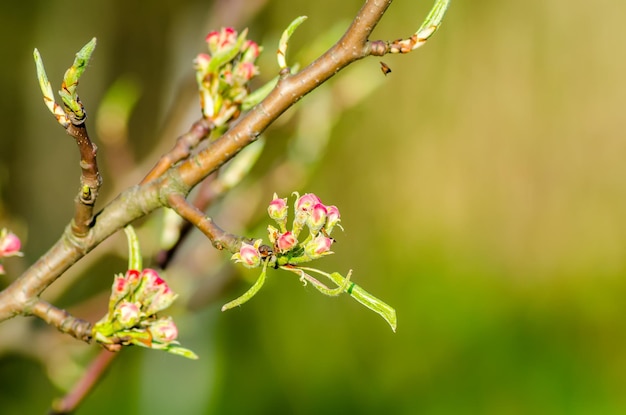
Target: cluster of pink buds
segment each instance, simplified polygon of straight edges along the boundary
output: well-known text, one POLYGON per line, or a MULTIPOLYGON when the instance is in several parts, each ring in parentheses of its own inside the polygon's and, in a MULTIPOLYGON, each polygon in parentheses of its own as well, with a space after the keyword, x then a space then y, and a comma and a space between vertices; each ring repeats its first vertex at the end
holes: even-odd
MULTIPOLYGON (((21 246, 21 241, 14 233, 10 232, 6 229, 2 229, 0 232, 0 258, 6 257, 19 256, 24 255, 20 252, 21 246)), ((4 267, 0 263, 0 274, 4 274, 4 267)))
POLYGON ((339 209, 333 205, 325 205, 316 194, 308 193, 301 196, 296 191, 293 219, 289 230, 288 225, 289 208, 287 198, 280 198, 275 194, 267 209, 270 218, 277 223, 277 227, 268 225, 269 240, 272 246, 262 245, 262 239, 250 243, 242 242, 240 249, 230 258, 248 268, 263 267, 256 282, 243 294, 223 306, 222 312, 241 305, 248 301, 257 294, 264 284, 268 268, 276 268, 296 274, 305 285, 309 284, 321 293, 328 296, 336 296, 346 293, 363 305, 383 317, 395 332, 397 324, 395 309, 369 293, 351 280, 351 270, 344 276, 337 272, 329 273, 306 265, 306 263, 333 253, 330 249, 335 240, 330 235, 337 226, 341 229, 339 209), (330 287, 318 279, 320 276, 331 282, 330 287))
POLYGON ((239 115, 242 103, 249 93, 248 84, 253 77, 258 74, 258 68, 254 65, 262 49, 253 41, 246 39, 247 29, 239 34, 231 26, 217 31, 210 32, 206 37, 209 52, 199 54, 194 61, 203 114, 205 118, 210 119, 217 127, 222 126, 239 115))
POLYGON ((177 342, 178 330, 171 318, 157 317, 157 313, 169 307, 177 296, 155 270, 147 269, 140 271, 131 269, 124 275, 120 274, 115 277, 109 302, 108 313, 98 322, 94 325, 92 333, 95 339, 112 350, 116 350, 122 345, 128 345, 132 344, 154 349, 158 349, 192 358, 196 357, 191 351, 179 347, 177 342))
MULTIPOLYGON (((295 213, 291 228, 287 230, 288 210, 287 198, 280 198, 275 194, 268 208, 268 215, 278 224, 278 228, 268 225, 268 236, 277 266, 290 265, 295 265, 317 259, 333 253, 330 249, 334 239, 330 237, 332 231, 338 224, 340 220, 340 213, 336 206, 323 204, 319 197, 311 193, 300 196, 296 193, 297 198, 294 205, 295 213), (305 227, 309 230, 305 238, 301 242, 302 232, 305 227)), ((234 254, 231 258, 249 268, 258 267, 266 256, 261 253, 261 240, 257 240, 252 244, 243 242, 239 252, 234 254)))

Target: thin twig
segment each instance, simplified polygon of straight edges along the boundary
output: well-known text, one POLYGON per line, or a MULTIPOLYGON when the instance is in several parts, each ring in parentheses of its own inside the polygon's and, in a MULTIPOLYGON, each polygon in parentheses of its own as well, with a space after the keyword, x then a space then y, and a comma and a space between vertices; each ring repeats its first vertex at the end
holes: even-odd
POLYGON ((66 311, 58 308, 43 300, 39 299, 34 305, 30 313, 40 318, 50 325, 54 326, 61 332, 69 334, 77 339, 87 342, 90 342, 92 337, 91 334, 92 324, 79 318, 74 317, 66 311))
POLYGON ((182 194, 173 193, 169 195, 168 199, 170 207, 182 217, 191 223, 209 238, 215 248, 219 250, 225 249, 231 252, 237 252, 241 246, 242 241, 250 242, 250 239, 239 236, 226 232, 217 226, 210 217, 207 217, 203 212, 186 200, 182 194))
POLYGON ((215 126, 210 120, 203 118, 194 123, 188 132, 180 136, 177 140, 175 145, 170 151, 163 155, 152 169, 139 184, 143 184, 163 175, 167 170, 177 162, 188 157, 193 149, 205 138, 211 133, 215 126))
POLYGON ((66 129, 67 133, 74 138, 78 147, 80 155, 81 178, 80 181, 81 184, 79 193, 76 198, 75 213, 72 223, 72 231, 75 236, 80 237, 84 237, 88 233, 93 221, 94 208, 102 181, 98 168, 96 156, 97 154, 97 146, 90 139, 86 127, 84 123, 85 119, 77 120, 70 115, 70 123, 66 129))
POLYGON ((84 398, 88 395, 100 379, 101 381, 103 375, 118 354, 103 349, 92 362, 76 385, 74 385, 73 389, 63 397, 53 402, 49 415, 59 415, 72 413, 84 398))

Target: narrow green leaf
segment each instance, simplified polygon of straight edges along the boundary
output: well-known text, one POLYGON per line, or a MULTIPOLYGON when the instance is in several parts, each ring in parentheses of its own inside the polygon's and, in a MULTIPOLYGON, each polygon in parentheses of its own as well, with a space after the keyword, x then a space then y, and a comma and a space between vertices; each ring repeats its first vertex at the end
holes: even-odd
POLYGON ((66 129, 69 124, 69 120, 61 107, 55 102, 53 90, 47 76, 40 53, 35 47, 33 54, 36 66, 36 70, 39 83, 43 96, 44 102, 50 111, 61 125, 66 129))
POLYGON ((286 53, 289 39, 293 34, 298 27, 307 19, 307 16, 300 16, 293 20, 289 25, 283 32, 279 41, 279 46, 277 52, 277 57, 278 65, 281 70, 287 67, 286 60, 286 53))
POLYGON ((132 225, 128 225, 123 229, 127 237, 129 252, 129 258, 128 269, 133 270, 142 271, 142 258, 141 254, 139 241, 132 225))
POLYGON ((176 355, 184 357, 189 359, 196 360, 199 358, 194 352, 188 349, 179 346, 171 345, 163 349, 167 352, 176 355))
POLYGON ((266 278, 266 274, 267 262, 265 262, 261 273, 259 277, 253 286, 241 296, 234 300, 229 302, 223 306, 222 305, 221 311, 225 311, 241 305, 246 302, 250 300, 262 287, 266 278))
POLYGON ((366 307, 375 312, 384 318, 395 333, 397 326, 397 318, 395 309, 377 298, 366 291, 359 286, 353 283, 347 291, 353 298, 366 307))
MULTIPOLYGON (((356 284, 352 282, 345 291, 353 298, 369 309, 375 312, 385 319, 395 333, 397 326, 397 318, 395 309, 371 294, 356 284)), ((331 273, 330 278, 338 285, 342 285, 345 279, 338 273, 331 273)))

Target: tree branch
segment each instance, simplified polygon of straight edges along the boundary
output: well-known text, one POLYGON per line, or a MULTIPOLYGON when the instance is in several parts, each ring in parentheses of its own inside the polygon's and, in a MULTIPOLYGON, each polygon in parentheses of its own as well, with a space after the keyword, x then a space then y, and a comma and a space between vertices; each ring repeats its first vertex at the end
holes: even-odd
POLYGON ((71 335, 77 339, 87 342, 91 342, 91 333, 92 325, 88 322, 74 317, 66 311, 58 308, 42 300, 38 300, 34 305, 31 310, 32 315, 39 317, 47 323, 54 326, 60 331, 71 335))
POLYGON ((117 354, 106 350, 102 350, 91 364, 77 384, 73 388, 73 389, 62 398, 55 400, 49 413, 52 415, 68 414, 73 412, 79 404, 90 392, 96 384, 102 377, 103 373, 107 370, 117 354))

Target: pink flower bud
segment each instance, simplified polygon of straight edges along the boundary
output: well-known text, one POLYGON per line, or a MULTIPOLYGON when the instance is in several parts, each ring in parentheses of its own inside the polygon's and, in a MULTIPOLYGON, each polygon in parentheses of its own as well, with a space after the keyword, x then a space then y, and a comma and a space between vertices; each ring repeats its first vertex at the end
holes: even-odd
POLYGON ((277 238, 276 245, 279 251, 279 252, 283 253, 291 250, 297 245, 298 241, 292 233, 288 231, 288 232, 283 233, 277 238))
POLYGON ((174 302, 178 295, 175 293, 165 284, 160 286, 160 290, 146 301, 144 305, 144 313, 148 316, 153 315, 167 308, 174 302))
POLYGON ((259 240, 253 245, 243 242, 239 252, 234 255, 230 258, 235 260, 235 262, 242 263, 245 267, 250 268, 254 268, 259 266, 261 261, 261 256, 257 245, 259 245, 261 241, 259 240))
POLYGON ((111 300, 112 304, 116 303, 123 298, 129 293, 130 289, 130 284, 128 280, 120 274, 114 278, 114 282, 112 287, 111 300))
POLYGON ((316 259, 325 255, 331 254, 330 248, 333 242, 333 239, 327 237, 322 234, 320 234, 312 240, 308 242, 305 248, 305 252, 310 259, 316 259))
POLYGON ((210 45, 215 45, 217 46, 219 39, 219 32, 215 31, 210 31, 205 38, 205 41, 210 45))
POLYGON ((247 40, 244 44, 242 48, 242 55, 241 62, 249 62, 254 63, 260 54, 261 49, 257 43, 251 40, 247 40))
POLYGON ((327 219, 326 224, 324 228, 327 234, 330 234, 335 226, 337 225, 340 220, 340 213, 337 207, 333 205, 329 206, 326 206, 327 212, 327 219))
POLYGON ((219 32, 213 31, 208 34, 205 39, 208 45, 210 53, 213 55, 224 50, 232 48, 236 44, 237 38, 237 33, 231 26, 226 28, 222 28, 219 32))
POLYGON ((170 343, 176 340, 178 335, 178 331, 176 326, 172 320, 168 318, 169 319, 160 319, 152 323, 148 328, 149 331, 152 336, 152 340, 159 343, 170 343))
POLYGON ((19 238, 13 233, 3 229, 0 233, 0 257, 20 256, 24 255, 20 252, 21 246, 21 242, 19 238))
POLYGON ((140 308, 138 304, 132 302, 126 301, 121 301, 117 306, 115 310, 115 315, 120 323, 126 328, 130 328, 139 322, 141 316, 140 312, 140 308))
POLYGON ((307 219, 307 224, 312 235, 317 234, 326 222, 327 216, 327 209, 322 203, 318 203, 313 206, 307 219))
MULTIPOLYGON (((175 298, 175 294, 171 290, 167 284, 158 274, 154 269, 145 269, 141 272, 140 277, 141 281, 137 289, 134 294, 134 298, 137 302, 141 303, 145 310, 151 309, 152 300, 159 294, 166 294, 175 298)), ((157 310, 152 309, 150 314, 154 314, 157 310)))
POLYGON ((233 71, 233 76, 240 84, 244 84, 254 77, 258 72, 256 66, 251 62, 239 62, 235 67, 233 71))
POLYGON ((274 197, 268 207, 268 213, 271 218, 279 222, 285 220, 288 213, 287 198, 279 198, 274 192, 274 197))
POLYGON ((295 209, 298 211, 302 211, 309 212, 315 205, 323 203, 316 195, 311 193, 307 193, 299 197, 298 198, 295 203, 295 209))
POLYGON ((194 60, 194 65, 195 69, 203 73, 206 72, 208 66, 211 59, 211 56, 205 53, 201 53, 197 55, 197 56, 194 60))
POLYGON ((125 275, 125 279, 132 285, 130 286, 134 286, 138 285, 141 280, 140 273, 138 270, 134 270, 132 269, 127 271, 125 275))
POLYGON ((155 270, 147 268, 149 269, 144 269, 141 273, 141 277, 143 280, 144 289, 147 289, 151 291, 158 291, 160 286, 164 285, 167 287, 166 283, 158 274, 155 270))

